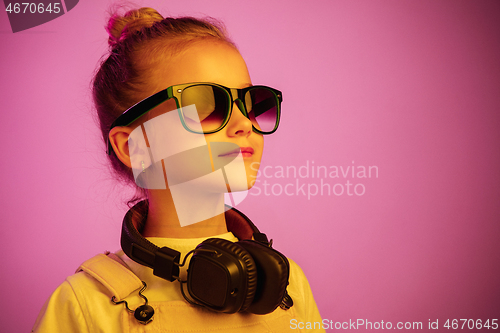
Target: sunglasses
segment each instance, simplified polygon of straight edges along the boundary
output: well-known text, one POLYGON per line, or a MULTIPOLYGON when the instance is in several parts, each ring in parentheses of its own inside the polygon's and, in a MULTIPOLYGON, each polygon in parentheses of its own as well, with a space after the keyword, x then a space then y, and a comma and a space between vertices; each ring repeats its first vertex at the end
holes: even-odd
MULTIPOLYGON (((252 123, 253 131, 262 134, 272 134, 277 130, 280 118, 282 95, 281 91, 265 86, 251 86, 241 89, 230 88, 212 83, 190 83, 172 86, 152 95, 132 106, 116 119, 111 126, 110 130, 117 126, 127 126, 155 107, 169 99, 174 98, 182 125, 188 131, 201 134, 210 134, 222 130, 228 123, 232 113, 234 102, 241 111, 252 123)), ((108 154, 112 151, 108 141, 108 154)))

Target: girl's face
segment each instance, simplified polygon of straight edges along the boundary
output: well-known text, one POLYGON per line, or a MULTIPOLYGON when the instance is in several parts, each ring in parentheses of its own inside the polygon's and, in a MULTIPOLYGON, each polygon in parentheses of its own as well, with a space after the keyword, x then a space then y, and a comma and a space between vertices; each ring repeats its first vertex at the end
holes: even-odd
MULTIPOLYGON (((172 85, 197 82, 207 82, 219 84, 231 88, 244 88, 252 85, 249 73, 245 63, 238 51, 226 43, 212 40, 197 42, 178 54, 163 61, 159 61, 157 67, 152 72, 152 77, 149 77, 149 86, 154 86, 156 90, 151 93, 162 90, 172 85)), ((264 141, 262 135, 253 131, 251 121, 243 115, 238 106, 234 103, 230 119, 226 126, 218 132, 204 135, 206 143, 216 142, 229 143, 229 147, 240 147, 246 174, 246 187, 250 188, 254 185, 262 155, 264 141)), ((153 118, 168 111, 176 110, 175 101, 171 99, 150 111, 147 118, 153 118)), ((185 174, 189 172, 191 166, 186 166, 185 174)), ((229 151, 228 156, 220 157, 229 158, 233 155, 229 151)))

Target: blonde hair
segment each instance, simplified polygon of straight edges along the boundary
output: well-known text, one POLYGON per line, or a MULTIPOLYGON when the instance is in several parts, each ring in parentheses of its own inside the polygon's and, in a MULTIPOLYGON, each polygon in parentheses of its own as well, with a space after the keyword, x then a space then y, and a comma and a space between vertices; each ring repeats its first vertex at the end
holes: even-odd
MULTIPOLYGON (((202 40, 211 39, 236 47, 226 34, 224 27, 221 23, 211 18, 199 19, 191 17, 165 18, 152 8, 141 8, 129 11, 122 15, 114 14, 110 17, 106 30, 109 36, 110 55, 102 61, 92 83, 92 89, 94 102, 98 117, 103 139, 106 144, 112 122, 128 108, 147 96, 143 96, 145 88, 148 84, 148 72, 154 69, 155 62, 172 56, 186 48, 192 43, 202 40)), ((110 154, 109 158, 112 166, 119 178, 134 181, 131 170, 117 159, 116 154, 110 154)))

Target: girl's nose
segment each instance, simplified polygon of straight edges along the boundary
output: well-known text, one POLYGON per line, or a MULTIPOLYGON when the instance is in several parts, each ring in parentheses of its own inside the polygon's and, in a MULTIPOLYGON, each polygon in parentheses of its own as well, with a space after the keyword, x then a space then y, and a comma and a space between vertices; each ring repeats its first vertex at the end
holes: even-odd
POLYGON ((233 105, 232 113, 227 126, 228 135, 233 136, 241 135, 248 136, 252 131, 252 124, 250 120, 244 114, 244 107, 240 100, 236 100, 233 105))

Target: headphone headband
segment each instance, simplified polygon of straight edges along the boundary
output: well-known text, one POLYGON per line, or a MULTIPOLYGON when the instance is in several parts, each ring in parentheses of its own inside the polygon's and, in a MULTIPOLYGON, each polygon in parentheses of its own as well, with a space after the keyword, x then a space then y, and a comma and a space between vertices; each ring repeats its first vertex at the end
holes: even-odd
MULTIPOLYGON (((144 225, 144 223, 133 224, 138 220, 133 218, 135 215, 141 217, 140 222, 145 222, 147 215, 147 201, 141 201, 129 210, 125 216, 122 224, 121 243, 122 249, 127 256, 139 264, 147 266, 153 269, 153 274, 169 281, 173 281, 179 277, 179 270, 180 252, 167 247, 160 248, 143 237, 138 229, 138 225, 144 225)), ((253 224, 249 218, 235 208, 231 208, 225 212, 225 217, 228 231, 232 232, 239 240, 253 239, 267 246, 269 242, 266 235, 260 232, 257 227, 253 224)))

